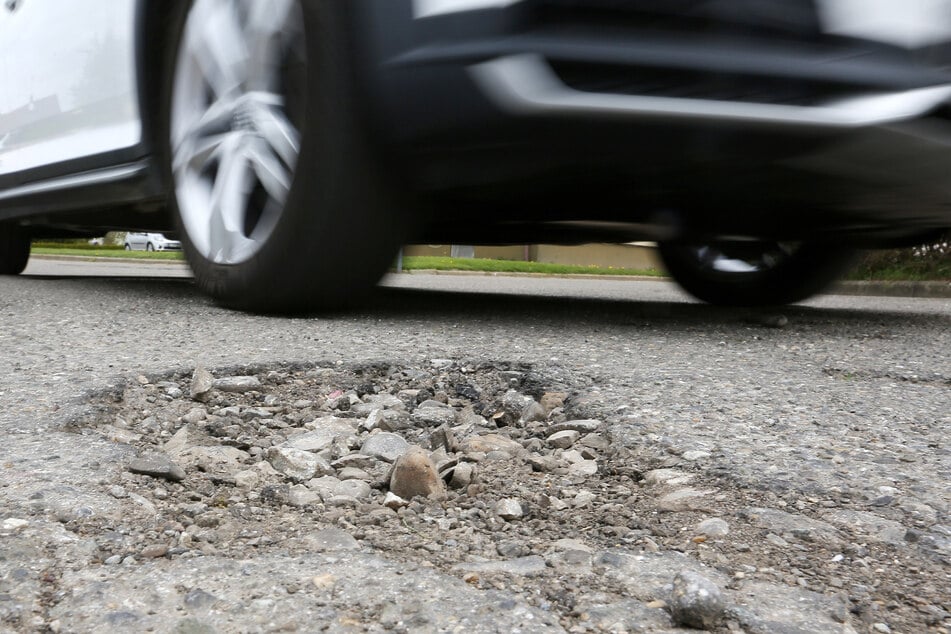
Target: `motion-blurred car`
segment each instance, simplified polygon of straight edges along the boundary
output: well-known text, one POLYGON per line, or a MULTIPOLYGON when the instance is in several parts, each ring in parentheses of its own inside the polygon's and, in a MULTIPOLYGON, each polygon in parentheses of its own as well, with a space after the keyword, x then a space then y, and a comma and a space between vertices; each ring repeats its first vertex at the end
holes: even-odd
POLYGON ((125 235, 124 246, 125 250, 166 251, 180 251, 182 248, 180 241, 170 239, 159 233, 152 233, 130 232, 125 235))
POLYGON ((377 281, 403 241, 491 244, 656 240, 669 271, 688 291, 708 301, 726 304, 773 304, 800 300, 822 289, 845 269, 857 248, 909 245, 930 239, 951 223, 951 0, 296 0, 92 0, 73 2, 7 0, 0 9, 0 199, 0 271, 17 274, 25 266, 30 238, 99 235, 106 230, 176 231, 201 288, 227 305, 266 312, 344 303, 377 281))

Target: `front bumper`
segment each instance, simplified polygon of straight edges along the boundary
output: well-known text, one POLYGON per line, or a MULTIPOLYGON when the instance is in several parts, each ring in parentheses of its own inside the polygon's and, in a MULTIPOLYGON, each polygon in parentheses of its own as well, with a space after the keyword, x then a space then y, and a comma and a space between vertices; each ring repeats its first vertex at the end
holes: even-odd
POLYGON ((609 221, 645 222, 660 208, 677 208, 691 226, 732 224, 758 231, 787 231, 791 214, 843 231, 951 226, 951 53, 943 40, 913 49, 823 32, 814 3, 799 0, 735 3, 733 13, 685 11, 683 6, 728 6, 732 3, 577 0, 496 1, 488 10, 440 13, 416 20, 417 3, 382 0, 390 5, 369 13, 378 44, 370 71, 375 113, 390 143, 406 160, 409 178, 428 191, 446 191, 484 203, 518 197, 518 208, 498 204, 499 214, 532 222, 547 214, 562 222, 577 214, 609 221), (582 204, 568 189, 597 190, 603 211, 582 204), (739 5, 782 8, 765 17, 735 9, 739 5), (763 219, 763 206, 777 211, 763 219))

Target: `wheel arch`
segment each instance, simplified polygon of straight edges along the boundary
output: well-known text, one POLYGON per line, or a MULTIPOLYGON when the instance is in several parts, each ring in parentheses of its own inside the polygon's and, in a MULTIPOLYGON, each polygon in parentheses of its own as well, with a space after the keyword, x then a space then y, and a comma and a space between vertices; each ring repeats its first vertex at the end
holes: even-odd
MULTIPOLYGON (((135 25, 137 86, 140 116, 142 127, 142 145, 149 156, 155 157, 155 163, 161 165, 167 151, 162 113, 164 79, 169 71, 170 49, 173 45, 176 18, 183 3, 179 0, 166 0, 159 2, 148 0, 138 0, 135 25)), ((167 192, 171 184, 162 170, 154 170, 161 181, 162 190, 167 192)))

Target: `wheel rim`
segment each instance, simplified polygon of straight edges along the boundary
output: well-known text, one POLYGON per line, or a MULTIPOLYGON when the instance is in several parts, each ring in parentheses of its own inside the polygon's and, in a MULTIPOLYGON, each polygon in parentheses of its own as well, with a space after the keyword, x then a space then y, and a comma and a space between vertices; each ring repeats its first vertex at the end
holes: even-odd
POLYGON ((774 269, 786 261, 798 251, 801 245, 795 242, 777 242, 740 241, 734 242, 715 243, 692 248, 691 251, 702 269, 714 275, 754 275, 764 273, 774 269))
POLYGON ((241 264, 256 255, 277 227, 290 191, 300 149, 300 123, 305 58, 301 9, 296 0, 195 0, 189 12, 183 30, 173 82, 170 115, 170 139, 173 177, 178 208, 185 232, 197 253, 215 264, 241 264))

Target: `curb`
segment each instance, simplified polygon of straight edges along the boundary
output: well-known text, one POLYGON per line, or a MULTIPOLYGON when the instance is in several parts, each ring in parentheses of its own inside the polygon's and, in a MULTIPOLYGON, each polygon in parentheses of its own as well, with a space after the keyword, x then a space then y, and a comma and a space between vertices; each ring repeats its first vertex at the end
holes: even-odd
POLYGON ((951 281, 846 281, 839 283, 829 290, 829 294, 896 297, 917 298, 951 298, 951 281))
MULTIPOLYGON (((951 281, 841 281, 831 288, 824 294, 854 296, 875 296, 932 299, 951 299, 951 281)), ((458 271, 427 269, 416 269, 399 273, 390 270, 389 274, 428 275, 491 277, 550 278, 611 281, 672 282, 671 278, 665 277, 626 275, 558 274, 511 272, 458 271)), ((79 256, 37 254, 30 257, 49 260, 100 262, 111 261, 126 263, 132 262, 146 264, 175 265, 188 266, 184 260, 154 260, 138 258, 79 256)))
POLYGON ((149 265, 158 264, 164 265, 175 264, 179 264, 183 266, 187 266, 187 262, 183 259, 151 259, 145 258, 111 257, 84 256, 72 255, 31 254, 30 259, 38 259, 58 261, 102 262, 140 263, 149 265))
MULTIPOLYGON (((838 295, 902 297, 909 298, 951 298, 951 281, 840 281, 823 294, 838 295)), ((603 280, 608 281, 641 281, 674 283, 671 278, 664 276, 569 274, 553 274, 518 272, 495 272, 416 269, 400 272, 411 275, 418 274, 460 276, 550 278, 603 280)))
POLYGON ((535 278, 552 278, 615 281, 658 281, 671 282, 670 278, 665 276, 621 275, 575 274, 556 274, 525 272, 502 272, 428 269, 413 269, 398 272, 391 270, 389 274, 428 275, 465 276, 482 277, 512 277, 535 278))

